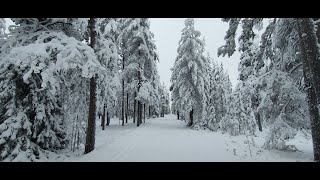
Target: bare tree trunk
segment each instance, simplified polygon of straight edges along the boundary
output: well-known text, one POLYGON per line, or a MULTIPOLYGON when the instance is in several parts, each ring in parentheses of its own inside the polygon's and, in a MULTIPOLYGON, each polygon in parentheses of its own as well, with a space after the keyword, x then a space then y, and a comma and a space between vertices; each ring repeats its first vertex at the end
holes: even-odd
POLYGON ((177 111, 177 118, 179 121, 179 111, 177 111))
POLYGON ((318 42, 314 29, 313 21, 308 18, 296 18, 298 32, 299 36, 300 48, 303 65, 303 70, 305 86, 307 89, 307 96, 309 107, 311 125, 312 137, 313 141, 314 159, 316 161, 320 161, 320 118, 318 106, 319 106, 320 98, 320 56, 317 44, 318 42))
POLYGON ((75 152, 74 151, 73 148, 74 150, 73 146, 74 136, 75 127, 74 123, 72 123, 72 127, 71 140, 71 144, 70 142, 71 147, 71 151, 75 152))
POLYGON ((140 124, 140 101, 138 101, 137 115, 137 126, 141 125, 140 124))
POLYGON ((133 119, 133 123, 135 123, 136 117, 136 112, 137 102, 135 98, 136 98, 136 91, 134 94, 134 106, 133 119))
POLYGON ((98 112, 98 119, 101 119, 100 123, 101 122, 100 126, 101 125, 102 127, 102 123, 101 114, 102 113, 98 112))
POLYGON ((257 123, 259 131, 263 132, 262 131, 262 125, 260 117, 260 113, 258 112, 254 112, 254 113, 257 123))
MULTIPOLYGON (((139 100, 138 102, 138 113, 137 126, 139 126, 141 124, 142 120, 142 104, 139 100)), ((141 86, 141 81, 142 81, 140 69, 140 65, 139 63, 138 72, 138 94, 141 86)), ((139 54, 140 56, 140 51, 139 54)))
MULTIPOLYGON (((122 116, 121 114, 122 118, 122 126, 124 126, 124 102, 125 104, 124 95, 124 79, 122 82, 122 116)), ((124 62, 123 64, 123 70, 124 68, 124 62)))
MULTIPOLYGON (((125 114, 124 116, 124 108, 125 110, 124 105, 125 101, 124 97, 125 99, 124 95, 125 91, 124 93, 124 78, 122 81, 122 116, 121 114, 122 118, 122 126, 124 126, 124 118, 125 114)), ((122 64, 122 71, 124 71, 125 61, 125 54, 123 51, 123 56, 122 61, 123 59, 122 64)))
POLYGON ((80 134, 79 129, 78 127, 77 134, 77 149, 79 149, 80 143, 80 134))
POLYGON ((141 101, 139 104, 140 105, 139 112, 139 124, 142 124, 142 114, 143 116, 142 112, 143 108, 142 103, 141 101))
POLYGON ((127 92, 126 105, 126 123, 128 123, 128 114, 129 106, 128 105, 129 101, 128 97, 129 99, 129 95, 127 92))
POLYGON ((149 104, 149 118, 151 118, 151 106, 149 104))
POLYGON ((74 152, 76 145, 76 138, 78 126, 77 128, 77 122, 76 124, 75 131, 72 133, 74 133, 73 138, 74 136, 73 143, 72 147, 73 145, 73 152, 74 152))
POLYGON ((144 124, 145 122, 145 118, 146 114, 145 111, 146 107, 145 109, 145 105, 144 103, 144 108, 143 113, 144 111, 144 124))
MULTIPOLYGON (((86 154, 94 150, 95 144, 95 126, 96 98, 96 81, 94 75, 90 80, 90 96, 89 109, 88 122, 86 134, 85 154, 86 154)), ((90 45, 93 50, 96 42, 95 22, 95 18, 90 18, 88 25, 90 29, 90 45)))
POLYGON ((102 121, 102 130, 106 129, 105 128, 105 104, 103 107, 102 121))
POLYGON ((193 109, 192 109, 189 114, 190 119, 189 122, 188 126, 192 126, 193 124, 193 109))
POLYGON ((110 118, 108 110, 107 113, 107 124, 105 125, 109 126, 110 122, 110 118))

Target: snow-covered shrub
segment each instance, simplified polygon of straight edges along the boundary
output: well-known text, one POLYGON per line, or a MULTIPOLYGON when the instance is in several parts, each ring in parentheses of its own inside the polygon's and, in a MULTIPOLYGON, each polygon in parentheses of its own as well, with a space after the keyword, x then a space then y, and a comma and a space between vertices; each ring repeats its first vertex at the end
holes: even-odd
POLYGON ((235 136, 236 136, 240 134, 239 127, 239 121, 236 119, 232 117, 227 115, 228 116, 226 116, 221 120, 219 124, 221 129, 222 129, 223 132, 228 132, 230 135, 235 136))
POLYGON ((295 137, 297 131, 291 127, 284 121, 283 120, 281 116, 284 114, 281 114, 270 128, 270 132, 266 138, 266 142, 264 143, 263 147, 267 149, 271 149, 288 150, 289 145, 286 145, 286 141, 287 141, 295 137))

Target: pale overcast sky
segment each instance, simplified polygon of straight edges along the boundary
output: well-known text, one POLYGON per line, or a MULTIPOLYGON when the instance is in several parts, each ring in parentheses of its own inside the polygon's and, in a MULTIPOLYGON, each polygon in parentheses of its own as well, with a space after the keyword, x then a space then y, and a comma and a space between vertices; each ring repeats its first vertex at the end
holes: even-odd
MULTIPOLYGON (((158 53, 159 57, 159 61, 158 68, 161 82, 164 82, 168 89, 170 85, 171 70, 169 69, 173 66, 177 53, 178 43, 181 37, 181 32, 184 27, 184 22, 185 18, 150 18, 150 26, 151 30, 154 34, 158 53)), ((238 76, 238 64, 240 59, 240 55, 237 50, 232 57, 217 57, 217 49, 225 43, 224 37, 228 28, 228 23, 222 22, 220 18, 195 18, 195 29, 200 31, 201 35, 205 37, 206 50, 210 53, 211 58, 215 61, 223 63, 224 68, 228 73, 233 87, 236 85, 238 76)), ((205 52, 205 57, 207 54, 205 52)))
MULTIPOLYGON (((169 69, 173 66, 177 53, 178 43, 181 37, 181 32, 184 27, 184 22, 185 18, 150 18, 150 26, 151 30, 154 34, 155 41, 160 61, 158 67, 161 83, 165 83, 168 89, 170 85, 171 70, 169 69)), ((220 18, 195 18, 195 28, 201 32, 202 37, 205 37, 206 50, 210 53, 211 58, 218 62, 222 62, 225 69, 228 73, 233 87, 236 85, 238 76, 238 69, 237 71, 240 56, 238 50, 231 58, 225 57, 217 57, 217 49, 224 44, 224 37, 228 27, 228 23, 222 22, 220 18)), ((10 19, 6 18, 7 27, 13 23, 10 19)), ((207 54, 205 52, 205 57, 207 54)))

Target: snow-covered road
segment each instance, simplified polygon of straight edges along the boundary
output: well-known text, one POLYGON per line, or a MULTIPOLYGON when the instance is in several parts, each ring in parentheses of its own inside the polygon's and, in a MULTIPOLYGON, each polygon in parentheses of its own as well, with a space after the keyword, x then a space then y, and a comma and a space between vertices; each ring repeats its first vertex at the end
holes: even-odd
MULTIPOLYGON (((252 141, 250 138, 251 146, 249 147, 245 136, 241 136, 233 137, 227 134, 223 134, 220 132, 214 132, 207 130, 193 130, 186 126, 185 122, 176 119, 175 115, 167 115, 163 118, 158 118, 146 119, 146 123, 144 123, 139 127, 132 123, 132 119, 124 126, 119 125, 118 119, 112 119, 111 123, 103 132, 100 126, 97 127, 96 138, 96 146, 95 150, 88 154, 79 156, 75 156, 65 159, 65 161, 91 161, 124 162, 122 161, 137 162, 164 161, 169 162, 176 161, 180 162, 191 161, 271 161, 308 161, 312 160, 312 151, 302 152, 289 152, 267 151, 260 148, 263 139, 257 137, 252 141)), ((305 143, 307 150, 312 148, 311 144, 305 143)))

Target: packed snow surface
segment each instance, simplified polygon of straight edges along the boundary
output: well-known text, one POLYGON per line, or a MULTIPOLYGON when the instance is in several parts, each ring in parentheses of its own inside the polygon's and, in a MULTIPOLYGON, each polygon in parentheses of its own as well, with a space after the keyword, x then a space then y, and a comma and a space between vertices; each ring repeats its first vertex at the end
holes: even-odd
POLYGON ((223 134, 219 131, 215 132, 208 130, 194 130, 187 127, 185 121, 177 120, 175 115, 164 115, 166 117, 146 119, 146 123, 143 123, 137 128, 130 118, 125 126, 121 126, 118 118, 111 118, 110 126, 106 126, 106 130, 102 131, 100 126, 100 122, 97 121, 96 141, 95 150, 87 154, 83 155, 83 151, 74 154, 62 159, 55 159, 58 161, 85 161, 96 162, 100 161, 105 162, 157 162, 161 161, 170 162, 200 162, 207 161, 218 162, 227 161, 225 162, 242 161, 312 161, 313 157, 312 142, 310 136, 299 131, 294 139, 286 144, 295 144, 299 151, 294 152, 271 150, 271 151, 261 148, 265 140, 266 130, 262 132, 258 132, 256 137, 247 137, 243 135, 235 136, 231 136, 227 133, 223 134))

